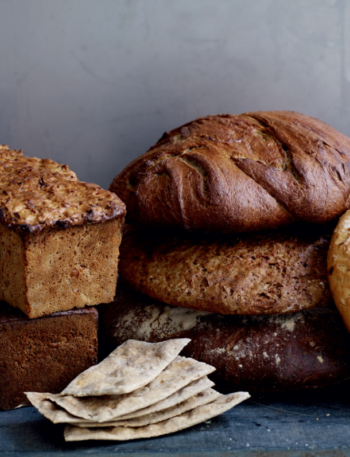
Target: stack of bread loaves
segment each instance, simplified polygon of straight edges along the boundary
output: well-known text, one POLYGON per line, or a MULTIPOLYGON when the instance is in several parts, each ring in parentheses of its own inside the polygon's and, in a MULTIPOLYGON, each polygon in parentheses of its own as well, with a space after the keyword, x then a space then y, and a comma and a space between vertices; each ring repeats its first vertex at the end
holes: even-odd
POLYGON ((26 157, 19 151, 14 151, 5 146, 0 146, 0 299, 5 301, 0 303, 0 409, 11 409, 27 402, 24 391, 45 391, 58 392, 81 372, 97 361, 97 312, 95 308, 82 309, 86 307, 113 300, 115 292, 121 231, 125 213, 125 206, 116 195, 102 189, 98 186, 78 181, 76 175, 65 165, 60 165, 52 161, 26 157))
POLYGON ((115 303, 101 307, 100 318, 107 352, 130 338, 153 341, 177 337, 192 338, 183 354, 217 367, 213 378, 221 390, 277 391, 325 386, 350 377, 350 339, 332 300, 327 277, 326 255, 335 221, 350 205, 350 139, 320 121, 297 113, 277 111, 203 117, 167 133, 145 154, 133 162, 113 180, 110 190, 118 194, 127 205, 129 226, 121 246, 120 274, 125 281, 119 286, 115 303))

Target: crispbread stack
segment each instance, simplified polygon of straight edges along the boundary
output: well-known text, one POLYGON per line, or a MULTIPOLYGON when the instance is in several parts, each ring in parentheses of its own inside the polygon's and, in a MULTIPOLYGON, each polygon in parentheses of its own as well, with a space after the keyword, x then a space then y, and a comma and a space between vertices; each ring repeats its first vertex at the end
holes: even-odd
POLYGON ((349 376, 348 368, 334 371, 335 366, 340 366, 349 347, 349 339, 334 308, 327 277, 326 255, 335 221, 350 205, 350 139, 318 120, 293 112, 276 111, 204 117, 166 133, 150 150, 127 166, 114 180, 110 188, 126 202, 130 227, 125 234, 121 248, 120 276, 146 297, 140 298, 136 314, 131 307, 119 309, 117 299, 114 313, 128 322, 135 318, 138 323, 127 331, 114 319, 108 305, 100 310, 105 327, 101 334, 115 335, 107 341, 108 350, 130 337, 154 341, 176 335, 195 337, 197 347, 191 346, 192 356, 216 366, 222 383, 228 389, 235 378, 241 387, 248 383, 255 366, 259 368, 258 390, 287 390, 304 387, 318 387, 338 382, 349 376), (201 326, 206 318, 189 309, 202 313, 217 313, 224 316, 211 318, 218 325, 209 325, 206 333, 201 326), (336 349, 327 329, 331 322, 343 336, 336 349), (163 311, 154 311, 154 306, 163 306, 163 311), (174 307, 184 307, 182 316, 174 307), (294 343, 298 337, 306 346, 294 343), (254 343, 249 336, 250 330, 254 335, 254 343), (235 334, 228 343, 228 336, 235 334))
POLYGON ((42 414, 53 422, 70 424, 65 431, 65 440, 76 441, 92 439, 123 440, 152 437, 174 432, 194 425, 221 414, 249 397, 248 392, 240 392, 224 396, 211 389, 212 383, 206 376, 216 369, 197 360, 182 358, 178 354, 189 341, 188 339, 177 339, 153 344, 130 340, 120 346, 101 363, 81 374, 59 394, 27 392, 28 399, 42 414))
POLYGON ((117 280, 119 247, 126 208, 118 197, 96 185, 80 182, 67 165, 61 165, 47 159, 28 158, 19 151, 10 150, 7 146, 0 146, 0 300, 6 300, 0 304, 0 373, 0 408, 7 410, 27 403, 24 390, 49 390, 57 393, 76 376, 97 361, 97 332, 98 318, 97 311, 86 307, 113 300, 117 280))

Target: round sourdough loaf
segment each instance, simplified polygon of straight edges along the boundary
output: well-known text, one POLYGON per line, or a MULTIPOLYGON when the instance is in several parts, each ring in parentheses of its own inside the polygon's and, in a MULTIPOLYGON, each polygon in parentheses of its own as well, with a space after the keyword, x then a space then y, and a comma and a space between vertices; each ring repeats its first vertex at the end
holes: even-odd
POLYGON ((321 387, 342 381, 350 376, 350 338, 335 307, 313 309, 291 314, 270 316, 226 316, 165 305, 137 292, 125 284, 118 284, 116 299, 114 303, 99 306, 100 325, 101 331, 100 346, 106 354, 129 338, 152 342, 175 338, 190 338, 191 342, 183 350, 182 355, 196 359, 214 366, 217 370, 210 376, 220 391, 248 390, 250 392, 259 392, 284 391, 305 388, 321 387))
POLYGON ((328 278, 334 301, 338 309, 349 332, 350 332, 350 209, 341 217, 334 231, 329 248, 327 261, 328 267, 328 278))
POLYGON ((180 233, 140 229, 131 229, 124 235, 120 250, 119 272, 134 288, 153 298, 172 305, 225 314, 268 314, 287 313, 329 304, 332 299, 327 278, 326 258, 330 235, 320 234, 320 230, 297 230, 294 226, 293 235, 286 230, 282 231, 249 234, 218 236, 184 232, 180 233))
POLYGON ((203 117, 164 134, 150 150, 127 166, 114 180, 110 187, 127 205, 129 222, 145 225, 163 225, 196 230, 223 232, 242 232, 276 228, 300 221, 323 223, 338 217, 349 207, 350 179, 350 139, 318 120, 298 113, 286 111, 252 112, 240 115, 220 115, 203 117))

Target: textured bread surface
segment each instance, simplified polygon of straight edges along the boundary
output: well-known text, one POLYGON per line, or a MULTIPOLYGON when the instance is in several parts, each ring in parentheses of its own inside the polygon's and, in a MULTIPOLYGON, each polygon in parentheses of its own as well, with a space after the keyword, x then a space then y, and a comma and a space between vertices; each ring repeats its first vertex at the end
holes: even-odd
POLYGON ((124 236, 121 246, 120 273, 135 289, 167 304, 226 314, 264 314, 287 313, 329 304, 331 297, 327 276, 327 251, 331 235, 322 233, 313 226, 312 230, 306 227, 291 231, 284 231, 222 236, 181 233, 139 229, 129 229, 124 236))
POLYGON ((80 373, 97 362, 97 338, 98 316, 96 308, 90 308, 59 313, 46 317, 30 320, 19 311, 9 306, 4 302, 0 302, 0 409, 12 409, 21 405, 29 404, 24 392, 32 391, 39 392, 53 392, 58 393, 80 373))
POLYGON ((23 311, 30 319, 60 311, 112 301, 115 293, 121 231, 125 214, 125 206, 115 194, 104 190, 96 185, 79 182, 73 172, 65 165, 60 165, 48 159, 27 158, 19 151, 14 151, 0 145, 0 300, 4 300, 23 311))
POLYGON ((130 338, 153 342, 173 338, 191 338, 191 342, 184 348, 182 355, 213 365, 217 370, 209 376, 220 391, 229 392, 240 390, 255 392, 287 391, 305 388, 323 387, 344 380, 350 376, 350 361, 349 356, 350 338, 335 307, 319 308, 285 315, 263 316, 226 316, 165 305, 137 292, 124 283, 118 285, 115 303, 99 306, 100 328, 100 343, 104 353, 109 353, 112 349, 130 338))
POLYGON ((97 185, 78 181, 75 173, 71 171, 67 165, 61 165, 48 159, 29 158, 23 155, 21 151, 10 150, 7 146, 0 146, 0 223, 20 232, 37 232, 50 227, 61 228, 89 223, 97 223, 125 216, 125 206, 117 196, 103 189, 97 185))
POLYGON ((123 219, 119 218, 99 224, 73 226, 63 230, 51 229, 39 232, 30 233, 23 237, 16 232, 0 224, 0 299, 4 300, 23 311, 28 317, 34 318, 60 311, 105 303, 113 300, 117 281, 119 249, 123 219))
POLYGON ((347 211, 339 220, 332 237, 327 258, 329 282, 334 301, 338 309, 349 332, 350 332, 350 211, 347 211))
POLYGON ((164 225, 196 230, 227 232, 241 232, 275 228, 299 221, 322 223, 338 218, 349 206, 350 178, 350 139, 318 120, 298 113, 286 111, 252 112, 240 115, 220 115, 203 117, 164 134, 150 150, 127 166, 114 180, 110 187, 127 205, 129 222, 145 225, 164 225))

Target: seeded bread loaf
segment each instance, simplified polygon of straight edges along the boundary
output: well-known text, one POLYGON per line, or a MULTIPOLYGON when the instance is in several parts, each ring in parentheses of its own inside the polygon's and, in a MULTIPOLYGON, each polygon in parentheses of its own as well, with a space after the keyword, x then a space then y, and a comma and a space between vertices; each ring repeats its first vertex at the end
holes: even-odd
POLYGON ((227 392, 246 390, 250 392, 274 392, 327 386, 350 377, 350 338, 334 306, 314 309, 291 314, 267 316, 228 316, 166 305, 137 292, 124 283, 118 285, 115 303, 99 306, 100 330, 100 344, 105 354, 130 338, 152 342, 160 341, 172 338, 188 338, 192 340, 181 353, 185 356, 191 357, 214 366, 217 370, 210 376, 220 391, 227 392))
POLYGON ((223 232, 241 232, 271 229, 301 221, 321 224, 337 218, 350 206, 350 139, 320 121, 298 113, 286 111, 248 113, 239 115, 220 115, 203 117, 164 134, 150 150, 127 166, 114 180, 110 187, 127 205, 129 222, 144 225, 163 225, 196 230, 223 232))
POLYGON ((78 181, 76 175, 65 165, 60 165, 50 160, 24 157, 21 151, 14 151, 5 146, 0 146, 0 299, 7 301, 11 305, 18 308, 31 318, 71 309, 113 300, 115 292, 121 230, 125 214, 125 206, 116 195, 100 188, 99 186, 78 181))
POLYGON ((262 233, 220 236, 162 231, 128 228, 121 243, 120 275, 130 283, 135 289, 167 304, 226 314, 262 314, 287 313, 315 307, 328 305, 332 300, 328 282, 326 261, 331 231, 323 227, 319 229, 303 227, 299 229, 266 232, 262 233))
POLYGON ((95 308, 67 311, 36 319, 29 319, 20 312, 4 302, 0 302, 0 408, 7 410, 23 405, 29 404, 24 392, 32 391, 41 392, 60 392, 79 374, 97 362, 97 337, 98 315, 95 308))

